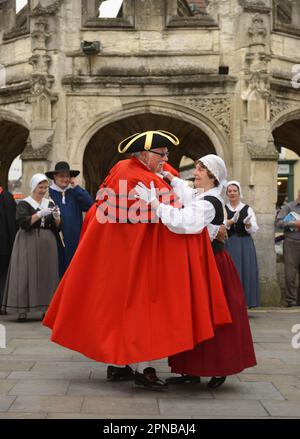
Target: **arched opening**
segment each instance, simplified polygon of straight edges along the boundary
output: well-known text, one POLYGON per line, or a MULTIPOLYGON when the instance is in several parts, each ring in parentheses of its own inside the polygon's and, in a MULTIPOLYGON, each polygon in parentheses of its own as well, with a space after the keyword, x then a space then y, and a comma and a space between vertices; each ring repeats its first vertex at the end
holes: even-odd
POLYGON ((278 187, 277 208, 280 204, 286 197, 286 201, 291 201, 295 196, 297 191, 300 186, 300 145, 299 141, 300 137, 300 118, 287 121, 274 129, 273 134, 275 145, 280 154, 279 158, 278 179, 277 183, 278 187))
POLYGON ((160 129, 172 132, 180 139, 180 146, 170 151, 169 163, 177 169, 182 166, 186 172, 192 163, 183 160, 183 157, 195 160, 201 156, 210 153, 216 153, 213 143, 206 134, 199 128, 187 122, 173 117, 154 114, 146 113, 127 117, 107 125, 95 133, 88 143, 85 150, 83 161, 83 172, 87 190, 95 196, 100 183, 103 181, 111 167, 120 160, 129 157, 118 154, 117 145, 125 138, 137 132, 160 129))
MULTIPOLYGON (((8 179, 10 168, 13 179, 15 175, 17 179, 21 178, 17 175, 16 168, 14 173, 11 166, 15 159, 19 157, 22 152, 24 151, 29 133, 29 130, 23 126, 15 122, 7 120, 0 120, 0 183, 3 187, 8 188, 9 177, 8 179)), ((15 168, 17 164, 15 161, 15 168)))

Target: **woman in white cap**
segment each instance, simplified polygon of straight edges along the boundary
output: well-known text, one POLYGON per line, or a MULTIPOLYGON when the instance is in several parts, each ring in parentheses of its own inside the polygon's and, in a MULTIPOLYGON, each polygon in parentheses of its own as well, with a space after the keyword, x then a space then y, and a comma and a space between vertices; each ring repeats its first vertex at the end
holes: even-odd
POLYGON ((27 311, 46 311, 59 282, 58 269, 58 259, 56 237, 61 222, 59 210, 50 199, 45 198, 49 186, 47 178, 44 174, 35 174, 30 181, 31 195, 20 202, 17 206, 16 217, 20 228, 16 236, 13 248, 2 305, 3 311, 13 311, 18 313, 18 321, 23 322, 27 320, 27 311))
POLYGON ((216 388, 223 384, 227 375, 236 374, 249 367, 256 365, 256 361, 243 290, 237 271, 229 255, 224 249, 224 243, 216 239, 220 227, 224 220, 224 205, 221 196, 222 187, 226 184, 227 171, 224 161, 218 156, 211 154, 199 159, 196 163, 194 189, 190 188, 186 182, 169 174, 164 176, 170 180, 175 193, 179 196, 184 207, 179 209, 159 202, 156 197, 156 192, 153 186, 149 189, 140 183, 136 187, 137 197, 151 204, 160 220, 174 233, 201 233, 205 227, 208 227, 217 266, 219 271, 232 320, 231 324, 216 329, 214 338, 205 341, 195 346, 193 350, 179 353, 168 358, 172 372, 183 375, 167 379, 168 384, 176 384, 192 382, 196 383, 200 381, 200 376, 208 376, 212 377, 208 384, 208 388, 216 388))
POLYGON ((259 282, 258 267, 255 247, 253 242, 252 235, 256 233, 259 228, 257 224, 255 213, 251 207, 240 200, 243 198, 240 182, 233 180, 227 183, 226 192, 229 201, 225 206, 227 215, 226 226, 228 230, 228 240, 225 245, 225 247, 231 256, 239 273, 243 286, 248 307, 255 307, 259 306, 259 282))

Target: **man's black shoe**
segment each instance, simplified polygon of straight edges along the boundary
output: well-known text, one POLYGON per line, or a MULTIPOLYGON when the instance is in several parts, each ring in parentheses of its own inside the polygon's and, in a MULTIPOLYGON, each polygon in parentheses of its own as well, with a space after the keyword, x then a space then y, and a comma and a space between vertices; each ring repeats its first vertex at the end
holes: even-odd
POLYGON ((181 375, 183 376, 171 377, 167 378, 166 381, 167 383, 171 385, 182 384, 197 384, 201 382, 200 377, 191 375, 181 375))
POLYGON ((140 373, 136 371, 134 377, 134 381, 136 385, 141 385, 152 390, 163 390, 167 388, 168 384, 164 381, 160 379, 157 377, 155 369, 151 367, 147 367, 149 368, 144 369, 143 373, 140 373))
POLYGON ((107 379, 110 381, 132 381, 134 378, 134 374, 132 369, 128 366, 122 367, 118 367, 110 365, 107 369, 107 379))
POLYGON ((207 387, 214 389, 220 386, 225 382, 226 378, 226 376, 221 376, 223 377, 212 377, 210 381, 208 382, 207 387))

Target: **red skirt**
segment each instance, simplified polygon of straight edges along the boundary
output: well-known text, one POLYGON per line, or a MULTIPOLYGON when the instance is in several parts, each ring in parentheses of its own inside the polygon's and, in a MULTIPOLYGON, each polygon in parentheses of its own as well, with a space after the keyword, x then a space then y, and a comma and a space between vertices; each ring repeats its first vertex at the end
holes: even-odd
POLYGON ((232 324, 220 328, 215 331, 215 337, 199 344, 192 350, 179 353, 169 357, 169 365, 173 373, 186 374, 198 376, 225 376, 238 373, 245 369, 256 365, 256 360, 243 289, 238 273, 232 260, 225 249, 215 255, 217 266, 219 271, 232 320, 232 324))

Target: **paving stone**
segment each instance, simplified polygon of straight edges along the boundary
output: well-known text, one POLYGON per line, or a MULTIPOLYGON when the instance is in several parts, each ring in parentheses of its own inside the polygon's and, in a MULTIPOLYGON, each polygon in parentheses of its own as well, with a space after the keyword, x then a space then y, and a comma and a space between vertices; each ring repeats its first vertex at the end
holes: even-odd
POLYGON ((265 408, 270 414, 272 416, 283 417, 287 417, 300 418, 300 401, 262 401, 262 404, 265 408))
POLYGON ((18 396, 10 408, 9 412, 21 412, 28 413, 39 412, 46 413, 50 412, 55 413, 80 413, 82 404, 84 399, 80 397, 60 396, 18 396))
POLYGON ((7 413, 0 413, 0 419, 46 419, 47 417, 47 413, 22 413, 16 412, 18 413, 9 412, 5 412, 7 413))
POLYGON ((240 399, 263 400, 283 400, 284 398, 278 390, 270 383, 266 383, 262 382, 258 383, 252 383, 240 382, 239 385, 233 384, 227 384, 226 383, 221 387, 212 392, 216 399, 220 399, 224 400, 226 399, 233 400, 237 399, 242 400, 240 399))
POLYGON ((133 397, 133 387, 132 382, 109 382, 103 379, 104 380, 72 380, 68 389, 67 395, 97 396, 120 396, 133 397))
POLYGON ((8 377, 9 376, 9 372, 0 372, 0 379, 4 379, 8 377))
POLYGON ((98 363, 94 362, 87 362, 89 363, 81 362, 67 361, 57 362, 51 362, 51 363, 43 361, 44 362, 36 362, 32 370, 34 372, 54 371, 59 372, 63 372, 67 370, 70 371, 76 371, 80 370, 85 371, 98 371, 102 372, 105 371, 105 377, 106 375, 106 366, 105 369, 98 363))
POLYGON ((300 381, 298 377, 288 375, 270 374, 266 375, 242 373, 238 375, 240 380, 242 381, 255 382, 271 382, 275 384, 280 383, 284 384, 293 383, 300 383, 300 381))
POLYGON ((84 402, 82 408, 82 413, 87 413, 103 415, 112 415, 110 416, 119 415, 126 415, 134 417, 137 415, 145 415, 150 418, 153 415, 160 415, 157 400, 151 400, 147 398, 139 398, 109 397, 103 396, 105 397, 88 397, 84 398, 84 402))
POLYGON ((203 400, 196 398, 191 398, 180 401, 173 399, 166 400, 164 399, 159 399, 159 405, 160 411, 163 416, 170 415, 177 415, 179 418, 181 415, 200 416, 212 416, 212 414, 217 418, 220 416, 229 417, 258 416, 265 417, 269 416, 267 412, 258 401, 235 400, 228 402, 228 400, 203 400))
POLYGON ((283 395, 284 399, 292 401, 300 401, 300 380, 295 380, 294 382, 286 383, 278 382, 274 383, 275 386, 282 395, 283 395))
MULTIPOLYGON (((6 359, 1 358, 0 365, 0 371, 9 371, 7 372, 14 371, 28 371, 33 367, 34 363, 35 362, 27 361, 29 362, 22 362, 15 360, 11 357, 11 359, 7 361, 6 359)), ((28 358, 29 361, 30 359, 30 357, 26 357, 28 358)))
POLYGON ((22 380, 53 380, 57 379, 60 380, 64 379, 67 380, 76 379, 80 380, 81 379, 88 380, 91 373, 89 369, 83 370, 81 369, 77 370, 71 369, 73 370, 53 370, 49 370, 41 371, 37 371, 32 370, 28 372, 13 372, 9 374, 9 379, 22 380))
POLYGON ((45 395, 62 395, 66 394, 69 384, 69 380, 23 380, 25 381, 20 381, 10 390, 9 395, 36 395, 40 396, 45 395))
POLYGON ((17 382, 18 381, 12 380, 8 380, 0 379, 0 396, 5 395, 14 387, 17 382))
POLYGON ((0 412, 6 412, 10 407, 14 401, 15 399, 15 397, 11 396, 0 396, 0 412))
POLYGON ((291 345, 291 340, 290 338, 289 342, 281 343, 263 342, 259 342, 258 345, 264 350, 272 352, 275 351, 290 351, 294 350, 291 345))

